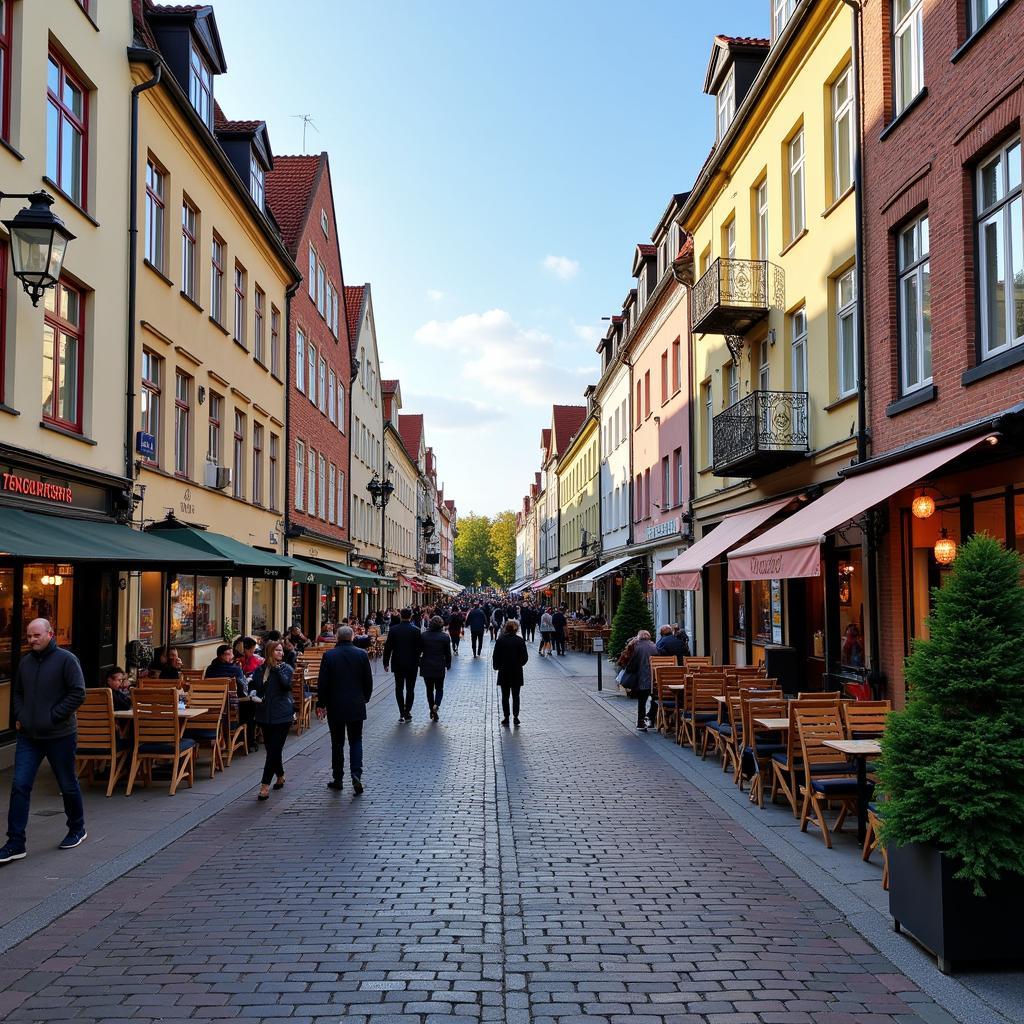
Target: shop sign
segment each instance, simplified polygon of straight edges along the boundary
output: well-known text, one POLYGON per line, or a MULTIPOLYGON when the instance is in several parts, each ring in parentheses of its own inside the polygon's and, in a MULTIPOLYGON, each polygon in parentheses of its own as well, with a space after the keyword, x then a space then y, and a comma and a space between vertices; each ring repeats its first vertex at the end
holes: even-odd
POLYGON ((149 460, 155 460, 156 456, 156 439, 154 435, 140 430, 136 434, 136 453, 149 460))
POLYGON ((671 519, 646 528, 646 540, 651 540, 677 533, 679 529, 678 519, 671 519))
POLYGON ((190 488, 186 488, 183 493, 179 506, 181 513, 185 515, 196 515, 196 506, 193 502, 192 497, 192 493, 190 488))
POLYGON ((106 513, 108 509, 107 493, 103 488, 91 485, 74 483, 66 479, 50 477, 39 472, 7 465, 0 467, 0 492, 24 498, 49 506, 77 507, 106 513))

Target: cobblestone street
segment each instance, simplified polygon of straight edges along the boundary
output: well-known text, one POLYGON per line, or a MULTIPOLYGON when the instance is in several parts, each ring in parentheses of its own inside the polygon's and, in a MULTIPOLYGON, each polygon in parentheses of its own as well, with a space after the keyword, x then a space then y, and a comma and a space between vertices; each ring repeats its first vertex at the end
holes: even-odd
MULTIPOLYGON (((63 1020, 274 1019, 375 1024, 507 1021, 511 1024, 889 1024, 954 1020, 856 933, 832 907, 638 737, 600 708, 556 663, 531 661, 523 694, 522 729, 501 728, 487 644, 481 661, 463 651, 450 675, 440 724, 430 724, 421 687, 412 725, 398 724, 388 678, 379 681, 366 733, 365 795, 330 792, 327 732, 287 764, 287 787, 264 805, 248 794, 2 956, 0 1012, 10 1022, 63 1020)), ((34 865, 31 857, 3 870, 6 886, 34 865)))

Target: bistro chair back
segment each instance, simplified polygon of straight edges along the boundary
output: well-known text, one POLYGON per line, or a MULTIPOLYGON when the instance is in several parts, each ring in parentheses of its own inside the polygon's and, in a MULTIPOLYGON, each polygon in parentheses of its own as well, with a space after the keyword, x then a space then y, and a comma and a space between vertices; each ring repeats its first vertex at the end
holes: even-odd
POLYGON ((803 693, 796 699, 788 702, 789 727, 786 736, 786 746, 784 752, 773 753, 772 762, 772 782, 771 799, 774 804, 777 793, 781 792, 789 804, 794 817, 799 817, 797 778, 801 765, 800 740, 796 722, 796 716, 799 709, 811 710, 819 708, 830 709, 833 717, 839 721, 839 693, 803 693))
POLYGON ((202 680, 193 684, 187 696, 187 707, 195 709, 204 709, 205 713, 190 720, 186 727, 185 734, 200 746, 208 744, 211 751, 210 778, 214 776, 215 772, 224 768, 223 750, 225 743, 225 722, 227 715, 227 695, 229 683, 234 686, 233 681, 222 679, 202 680))
POLYGON ((741 666, 733 667, 729 670, 740 679, 754 679, 766 676, 766 666, 762 662, 760 665, 750 666, 741 666))
POLYGON ((684 665, 687 669, 694 670, 704 667, 709 667, 713 666, 713 658, 709 656, 685 656, 683 660, 684 665))
POLYGON ((295 721, 296 735, 301 735, 302 731, 310 727, 312 718, 312 710, 313 698, 311 694, 306 691, 305 678, 305 671, 303 666, 299 666, 293 674, 292 687, 292 697, 295 710, 295 721))
POLYGON ((677 716, 677 710, 681 702, 681 691, 671 691, 666 688, 675 685, 685 685, 686 677, 686 669, 673 663, 672 665, 662 664, 652 667, 654 696, 657 703, 656 729, 660 732, 667 733, 669 729, 675 727, 677 716))
POLYGON ((652 673, 659 667, 666 666, 670 667, 678 665, 677 658, 673 655, 650 655, 649 662, 652 673))
POLYGON ((192 684, 203 679, 205 673, 205 669, 181 669, 179 672, 180 680, 183 689, 189 689, 192 684))
POLYGON ((891 709, 891 702, 887 701, 842 702, 841 709, 848 739, 874 739, 882 736, 885 730, 886 721, 891 709))
POLYGON ((799 738, 804 782, 798 789, 802 798, 801 831, 806 831, 813 814, 828 849, 832 846, 831 832, 841 830, 849 810, 856 808, 857 784, 842 756, 824 743, 829 740, 841 740, 845 738, 840 716, 831 708, 821 706, 800 708, 795 715, 799 738), (840 803, 839 816, 830 828, 825 819, 823 805, 828 802, 840 803))
POLYGON ((722 675, 698 675, 693 677, 692 683, 687 682, 685 715, 689 741, 694 752, 705 756, 708 738, 707 724, 718 719, 718 701, 714 698, 724 695, 725 681, 722 675))
POLYGON ((126 793, 130 795, 139 772, 144 768, 144 780, 151 781, 153 762, 170 762, 171 768, 169 795, 174 795, 179 784, 187 778, 190 789, 194 782, 195 755, 196 745, 194 739, 182 739, 179 725, 177 692, 174 685, 148 687, 135 693, 133 700, 133 741, 132 760, 126 793))
POLYGON ((106 766, 109 775, 106 796, 110 797, 119 779, 126 769, 128 754, 128 744, 118 734, 114 716, 113 697, 109 687, 87 689, 84 702, 77 710, 78 730, 77 734, 76 769, 78 776, 87 770, 89 782, 94 782, 96 768, 106 766))
POLYGON ((738 747, 737 760, 739 767, 737 783, 742 791, 744 776, 751 779, 750 799, 763 808, 764 780, 771 775, 771 764, 773 756, 786 748, 784 737, 778 731, 758 723, 757 719, 783 719, 787 718, 786 701, 781 690, 759 690, 745 689, 740 698, 743 746, 738 747))
POLYGON ((138 680, 138 687, 150 688, 155 687, 163 687, 172 686, 178 688, 179 682, 175 680, 162 679, 157 676, 146 676, 138 680))

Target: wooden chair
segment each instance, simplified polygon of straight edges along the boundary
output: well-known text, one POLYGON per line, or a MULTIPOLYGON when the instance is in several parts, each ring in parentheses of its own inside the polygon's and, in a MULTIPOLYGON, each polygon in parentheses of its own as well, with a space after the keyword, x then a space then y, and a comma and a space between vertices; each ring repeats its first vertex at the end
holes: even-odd
POLYGON ((306 693, 304 669, 301 667, 294 672, 292 684, 292 697, 296 716, 295 721, 296 735, 301 735, 302 731, 311 727, 313 699, 311 694, 306 693))
POLYGON ((740 693, 740 737, 736 749, 736 783, 742 792, 744 779, 744 764, 749 765, 751 784, 750 799, 763 808, 763 781, 769 771, 772 755, 786 748, 778 733, 757 724, 754 720, 760 718, 787 717, 786 702, 781 691, 743 688, 740 693))
POLYGON ((891 710, 891 702, 887 700, 882 701, 842 702, 841 709, 848 739, 874 739, 883 735, 888 714, 891 710))
POLYGON ((656 730, 667 735, 670 728, 675 729, 679 704, 678 693, 667 689, 669 685, 685 685, 686 669, 675 664, 660 664, 652 668, 653 686, 654 696, 657 703, 656 730))
POLYGON ((190 789, 194 783, 196 743, 193 739, 182 737, 178 716, 178 701, 176 688, 171 685, 162 687, 149 687, 137 690, 133 697, 133 721, 134 733, 132 758, 126 793, 131 795, 138 772, 144 767, 144 782, 151 782, 153 762, 171 762, 171 771, 169 795, 174 795, 179 784, 187 778, 190 789))
POLYGON ((873 805, 869 805, 868 812, 868 824, 862 851, 862 860, 866 862, 870 860, 871 853, 876 849, 881 849, 883 861, 883 869, 882 884, 883 890, 887 891, 889 887, 889 865, 887 849, 881 840, 881 816, 878 808, 873 805))
POLYGON ((851 774, 848 764, 836 764, 837 752, 824 745, 826 740, 840 740, 845 738, 842 723, 834 708, 822 706, 814 708, 804 708, 797 713, 796 719, 799 736, 804 780, 798 791, 803 798, 800 822, 801 832, 806 831, 813 813, 815 822, 820 829, 827 849, 832 847, 832 832, 841 830, 849 812, 853 811, 855 816, 858 797, 856 778, 851 774), (830 830, 825 818, 823 805, 827 802, 840 804, 839 815, 830 830))
POLYGON ((706 755, 708 738, 707 724, 718 718, 718 703, 714 697, 724 695, 724 679, 720 676, 697 675, 693 677, 692 683, 687 683, 684 719, 688 740, 695 754, 699 753, 703 759, 706 755))
POLYGON ((192 684, 203 680, 205 673, 205 669, 179 669, 181 689, 189 689, 192 684))
POLYGON ((210 778, 214 777, 216 770, 224 770, 225 720, 227 716, 227 701, 228 685, 234 685, 233 681, 225 679, 201 680, 193 684, 187 696, 187 707, 204 709, 205 713, 189 721, 184 734, 200 747, 204 744, 209 744, 211 751, 210 778))
POLYGON ((107 688, 86 689, 85 701, 77 710, 78 733, 76 755, 76 773, 80 776, 88 770, 88 782, 94 783, 96 768, 106 766, 109 774, 106 796, 110 797, 120 777, 126 770, 129 752, 127 741, 118 735, 111 691, 107 688))
POLYGON ((249 751, 247 726, 241 719, 239 700, 237 694, 237 685, 233 689, 229 680, 225 728, 225 754, 227 766, 231 765, 235 752, 240 751, 247 756, 249 751))
MULTIPOLYGON (((775 752, 772 756, 772 782, 770 798, 773 805, 780 790, 789 804, 794 817, 799 817, 798 798, 798 779, 801 768, 800 759, 800 742, 796 722, 796 715, 799 708, 832 708, 837 719, 839 715, 839 694, 819 694, 801 695, 798 699, 787 702, 789 728, 786 737, 786 747, 784 752, 775 752)), ((833 751, 833 763, 841 756, 833 751)))
POLYGON ((684 656, 684 667, 692 671, 704 667, 713 667, 713 659, 709 657, 684 656))
POLYGON ((673 655, 651 655, 649 658, 649 663, 653 674, 654 669, 660 666, 678 666, 677 658, 673 655))

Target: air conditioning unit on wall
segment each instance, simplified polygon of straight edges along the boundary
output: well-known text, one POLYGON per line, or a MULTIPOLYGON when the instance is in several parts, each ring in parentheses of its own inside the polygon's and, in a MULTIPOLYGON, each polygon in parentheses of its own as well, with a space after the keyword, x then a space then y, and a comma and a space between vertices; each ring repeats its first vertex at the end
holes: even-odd
POLYGON ((207 487, 223 490, 230 486, 231 482, 231 469, 227 467, 221 467, 214 463, 208 462, 205 467, 205 483, 207 487))

